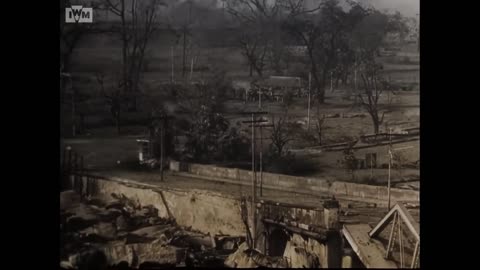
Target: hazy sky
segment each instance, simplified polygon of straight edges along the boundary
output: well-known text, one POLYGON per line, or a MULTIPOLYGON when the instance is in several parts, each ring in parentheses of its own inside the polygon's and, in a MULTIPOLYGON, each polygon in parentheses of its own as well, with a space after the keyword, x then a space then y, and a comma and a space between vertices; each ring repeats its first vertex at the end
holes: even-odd
POLYGON ((420 0, 366 0, 377 9, 381 10, 384 9, 388 9, 401 12, 404 15, 410 17, 415 17, 417 13, 418 15, 420 12, 420 0))
MULTIPOLYGON (((397 11, 401 12, 404 16, 412 17, 416 16, 416 14, 420 13, 420 8, 419 6, 420 0, 356 0, 360 2, 365 2, 369 3, 379 10, 388 9, 392 11, 397 11)), ((195 0, 196 2, 201 3, 207 5, 217 2, 217 6, 221 6, 221 0, 215 1, 217 0, 195 0)), ((312 4, 317 3, 321 0, 306 0, 312 4)))

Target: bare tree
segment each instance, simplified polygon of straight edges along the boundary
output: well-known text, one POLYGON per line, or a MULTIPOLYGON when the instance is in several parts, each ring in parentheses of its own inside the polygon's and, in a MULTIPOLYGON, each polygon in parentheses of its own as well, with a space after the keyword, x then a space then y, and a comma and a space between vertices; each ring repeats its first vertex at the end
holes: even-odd
POLYGON ((246 57, 249 64, 249 76, 253 76, 253 70, 255 70, 258 75, 261 76, 263 75, 263 71, 266 64, 265 59, 268 50, 268 46, 265 41, 263 37, 259 34, 260 35, 253 34, 254 29, 243 34, 242 35, 239 40, 239 43, 242 49, 242 54, 246 57))
POLYGON ((279 1, 249 0, 235 0, 227 2, 226 10, 240 22, 244 30, 239 37, 239 44, 243 54, 247 59, 249 66, 249 75, 253 76, 253 71, 254 69, 259 76, 262 76, 268 49, 270 41, 268 36, 270 31, 267 31, 272 27, 280 9, 279 1))
POLYGON ((374 133, 378 135, 380 126, 383 122, 385 113, 384 111, 381 116, 379 114, 381 109, 381 105, 379 104, 379 100, 384 89, 385 83, 379 81, 377 73, 379 68, 377 64, 372 63, 368 70, 363 74, 361 76, 363 83, 363 93, 358 94, 362 107, 366 110, 371 117, 374 129, 374 133))
POLYGON ((272 124, 273 124, 270 137, 275 155, 279 157, 281 157, 284 153, 284 148, 288 142, 292 140, 290 136, 290 134, 288 126, 288 122, 286 121, 286 117, 281 117, 276 121, 272 120, 272 124))
POLYGON ((253 76, 253 69, 261 77, 269 54, 274 56, 269 58, 278 71, 278 65, 279 55, 283 51, 279 48, 281 45, 278 39, 280 32, 281 21, 286 18, 315 11, 316 9, 309 10, 305 9, 305 0, 273 0, 269 1, 263 0, 227 0, 226 10, 242 24, 242 28, 246 30, 241 35, 239 39, 239 43, 248 62, 250 70, 250 76, 253 76))
POLYGON ((113 85, 109 87, 105 87, 105 75, 101 73, 96 75, 97 81, 100 87, 100 92, 110 109, 111 116, 113 117, 118 135, 121 131, 121 117, 122 105, 124 98, 125 100, 124 94, 122 90, 123 86, 122 84, 122 80, 117 80, 117 85, 113 85))
POLYGON ((284 25, 284 29, 297 39, 305 48, 313 79, 313 88, 316 89, 317 103, 317 111, 320 104, 324 103, 325 99, 325 87, 331 73, 339 64, 343 51, 348 49, 347 42, 348 34, 351 28, 351 22, 348 18, 349 14, 342 9, 337 0, 326 0, 321 2, 315 9, 320 11, 318 13, 299 16, 294 13, 290 16, 284 25))
POLYGON ((104 0, 103 8, 119 17, 120 21, 120 27, 116 30, 120 35, 122 43, 122 64, 123 86, 124 92, 129 94, 130 98, 129 110, 136 110, 137 100, 136 98, 138 94, 144 58, 147 45, 158 25, 157 14, 159 6, 166 4, 160 0, 148 0, 144 1, 130 0, 104 0))
MULTIPOLYGON (((78 44, 86 35, 91 34, 97 34, 108 33, 114 30, 109 27, 101 27, 96 23, 65 23, 65 8, 71 6, 72 4, 70 0, 60 0, 60 58, 61 72, 70 72, 70 67, 71 57, 74 51, 78 44)), ((100 4, 93 2, 88 5, 94 9, 100 8, 100 4)), ((77 3, 87 2, 85 1, 74 1, 77 3)))

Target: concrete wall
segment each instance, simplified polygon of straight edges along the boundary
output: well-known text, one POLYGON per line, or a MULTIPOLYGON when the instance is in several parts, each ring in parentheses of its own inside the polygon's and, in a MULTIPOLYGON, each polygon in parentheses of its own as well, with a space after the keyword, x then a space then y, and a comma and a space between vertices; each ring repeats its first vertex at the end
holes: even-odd
MULTIPOLYGON (((237 198, 231 197, 221 194, 199 190, 163 190, 137 184, 127 184, 109 179, 95 178, 89 178, 89 189, 93 191, 94 195, 105 196, 106 199, 111 198, 112 193, 125 195, 128 198, 138 202, 141 205, 152 205, 158 209, 160 217, 167 217, 172 216, 180 226, 191 226, 193 230, 197 230, 205 233, 216 234, 227 234, 237 236, 245 236, 245 228, 241 219, 241 213, 240 202, 237 198)), ((83 188, 85 194, 87 189, 87 177, 83 177, 83 188)))
POLYGON ((339 240, 332 241, 330 240, 325 244, 311 238, 305 239, 301 236, 297 234, 292 234, 292 235, 286 246, 283 256, 288 258, 292 268, 307 268, 312 267, 319 268, 339 268, 341 261, 341 248, 339 240), (315 266, 309 256, 316 256, 321 266, 315 266))
MULTIPOLYGON (((375 186, 337 181, 332 183, 325 179, 318 178, 300 177, 268 173, 263 173, 263 185, 267 187, 273 187, 283 190, 294 190, 311 194, 326 193, 332 194, 338 196, 344 196, 355 197, 361 199, 370 199, 382 201, 386 201, 388 197, 387 187, 381 186, 375 186)), ((251 171, 233 168, 225 168, 208 165, 180 163, 176 161, 172 161, 169 168, 173 171, 179 171, 201 176, 222 179, 229 179, 238 181, 247 184, 251 184, 252 175, 251 171)), ((419 191, 391 188, 391 199, 393 203, 397 201, 419 201, 419 191)))
MULTIPOLYGON (((369 199, 375 199, 379 200, 384 201, 388 200, 388 191, 387 187, 382 186, 378 186, 359 184, 344 182, 334 182, 330 188, 330 192, 336 195, 341 195, 369 199)), ((391 188, 391 199, 393 202, 398 201, 419 201, 419 191, 407 190, 403 189, 391 188)))

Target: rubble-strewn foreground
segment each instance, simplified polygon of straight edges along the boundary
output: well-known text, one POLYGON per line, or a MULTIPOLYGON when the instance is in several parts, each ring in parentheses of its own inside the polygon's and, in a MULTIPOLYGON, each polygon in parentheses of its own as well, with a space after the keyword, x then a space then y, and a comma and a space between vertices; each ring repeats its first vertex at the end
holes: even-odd
POLYGON ((197 232, 177 225, 175 220, 158 217, 158 210, 152 206, 142 205, 129 199, 122 195, 111 194, 111 200, 106 201, 95 198, 89 198, 81 199, 79 195, 70 190, 60 193, 61 207, 60 239, 61 268, 66 269, 105 269, 109 267, 122 268, 157 269, 161 267, 190 266, 224 266, 223 262, 227 256, 237 249, 243 240, 242 238, 218 235, 214 236, 197 232))

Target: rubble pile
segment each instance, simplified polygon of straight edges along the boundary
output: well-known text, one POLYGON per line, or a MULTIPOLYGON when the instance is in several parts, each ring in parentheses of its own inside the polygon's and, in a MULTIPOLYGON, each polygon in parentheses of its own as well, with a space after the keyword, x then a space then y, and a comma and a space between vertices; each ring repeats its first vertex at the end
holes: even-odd
POLYGON ((217 235, 213 236, 192 231, 177 225, 174 219, 158 217, 158 209, 150 205, 143 205, 122 195, 111 194, 111 200, 107 202, 94 198, 82 199, 72 191, 63 191, 61 195, 60 252, 62 269, 107 269, 111 267, 129 269, 158 269, 158 267, 195 266, 224 266, 224 262, 228 255, 234 252, 244 240, 242 237, 234 237, 226 235, 217 235))
POLYGON ((280 257, 268 256, 261 253, 257 250, 249 248, 246 242, 243 242, 236 251, 228 256, 225 261, 225 266, 232 268, 289 268, 290 266, 286 257, 280 257))

